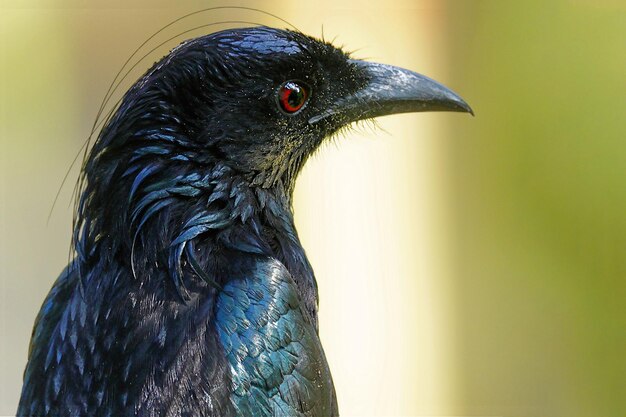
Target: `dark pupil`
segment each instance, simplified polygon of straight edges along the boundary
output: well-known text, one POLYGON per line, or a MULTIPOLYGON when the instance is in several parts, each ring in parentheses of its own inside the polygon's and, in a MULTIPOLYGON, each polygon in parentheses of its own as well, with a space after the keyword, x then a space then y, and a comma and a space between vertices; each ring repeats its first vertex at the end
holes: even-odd
POLYGON ((294 84, 291 84, 287 86, 289 93, 287 100, 289 106, 293 108, 300 106, 304 98, 303 90, 299 86, 294 84))

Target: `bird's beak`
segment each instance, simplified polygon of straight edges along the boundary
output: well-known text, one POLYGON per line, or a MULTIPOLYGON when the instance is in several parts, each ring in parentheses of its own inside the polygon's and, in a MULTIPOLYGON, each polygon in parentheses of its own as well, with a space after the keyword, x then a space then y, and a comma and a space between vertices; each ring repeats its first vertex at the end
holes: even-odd
POLYGON ((309 123, 314 124, 322 120, 330 118, 342 124, 385 115, 410 112, 439 111, 446 111, 465 112, 473 115, 473 111, 467 103, 455 93, 441 84, 423 75, 401 68, 388 65, 357 60, 349 61, 367 75, 368 83, 354 94, 339 99, 326 111, 310 118, 309 123))

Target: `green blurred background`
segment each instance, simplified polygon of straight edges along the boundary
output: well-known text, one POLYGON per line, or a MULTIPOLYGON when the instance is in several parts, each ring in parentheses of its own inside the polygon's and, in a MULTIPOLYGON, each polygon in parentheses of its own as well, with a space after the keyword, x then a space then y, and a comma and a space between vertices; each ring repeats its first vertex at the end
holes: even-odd
MULTIPOLYGON (((381 131, 362 130, 323 148, 304 170, 296 194, 296 217, 300 233, 319 280, 321 300, 321 336, 335 377, 342 415, 569 416, 626 416, 626 5, 619 1, 389 1, 323 0, 310 4, 273 0, 236 2, 281 15, 309 34, 336 40, 361 57, 408 67, 442 81, 460 93, 474 107, 476 118, 453 114, 400 115, 380 119, 381 131)), ((4 1, 0 8, 0 415, 12 415, 17 405, 32 323, 46 292, 67 261, 71 218, 71 190, 78 172, 72 170, 48 224, 46 218, 63 177, 89 131, 103 95, 119 67, 143 40, 173 19, 201 8, 236 3, 205 1, 178 2, 176 8, 164 1, 4 1)), ((221 20, 249 20, 275 26, 284 25, 258 13, 229 10, 194 16, 161 36, 161 40, 198 25, 221 20)), ((133 79, 183 38, 178 38, 159 49, 131 75, 133 79)), ((212 29, 205 28, 186 35, 195 37, 212 29)))

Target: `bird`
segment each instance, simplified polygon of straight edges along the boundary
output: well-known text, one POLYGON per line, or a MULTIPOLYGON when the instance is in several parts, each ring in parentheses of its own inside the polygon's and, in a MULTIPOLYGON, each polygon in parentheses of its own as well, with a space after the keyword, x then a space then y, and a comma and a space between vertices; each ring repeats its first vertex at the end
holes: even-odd
POLYGON ((339 412, 331 373, 319 338, 317 282, 299 239, 291 206, 296 177, 305 163, 321 144, 355 122, 391 114, 430 111, 473 112, 469 105, 453 91, 426 76, 402 68, 356 59, 341 48, 295 30, 258 26, 218 31, 183 42, 154 64, 126 93, 94 143, 83 165, 72 239, 74 255, 49 292, 37 316, 32 333, 17 416, 337 416, 339 412))

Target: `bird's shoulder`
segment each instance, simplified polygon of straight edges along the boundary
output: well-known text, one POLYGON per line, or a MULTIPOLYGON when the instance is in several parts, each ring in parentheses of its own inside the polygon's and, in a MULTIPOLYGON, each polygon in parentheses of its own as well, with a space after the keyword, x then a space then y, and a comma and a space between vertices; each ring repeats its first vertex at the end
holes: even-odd
POLYGON ((41 343, 48 340, 55 329, 65 309, 69 299, 71 298, 78 283, 78 277, 74 263, 70 263, 61 273, 52 286, 41 307, 37 316, 33 327, 29 349, 29 357, 35 356, 39 353, 37 349, 42 347, 46 343, 41 343))
POLYGON ((51 361, 53 355, 49 347, 53 334, 58 331, 59 323, 74 292, 78 281, 78 275, 74 263, 70 263, 62 272, 53 284, 40 309, 35 321, 32 332, 28 356, 28 364, 24 372, 24 381, 22 395, 17 415, 28 415, 41 407, 44 401, 39 395, 41 370, 45 363, 51 361))

